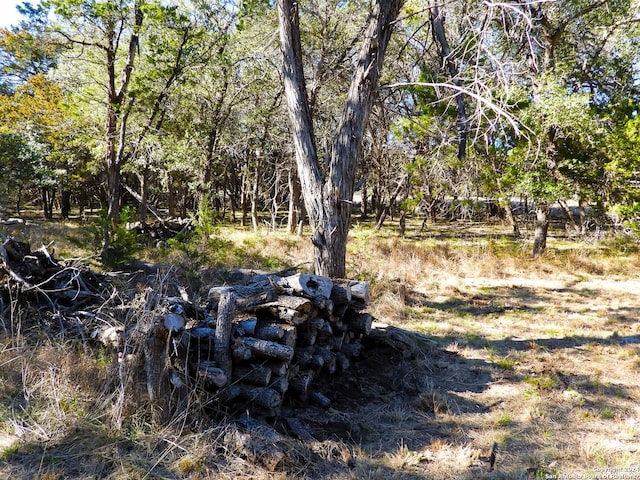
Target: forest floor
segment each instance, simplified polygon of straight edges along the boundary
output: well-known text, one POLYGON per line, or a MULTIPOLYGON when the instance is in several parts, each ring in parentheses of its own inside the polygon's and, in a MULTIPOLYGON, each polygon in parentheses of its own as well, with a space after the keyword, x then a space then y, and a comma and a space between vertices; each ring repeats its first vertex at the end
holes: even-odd
MULTIPOLYGON (((636 242, 616 239, 579 240, 567 238, 563 230, 552 231, 546 255, 534 260, 529 257, 530 239, 512 240, 502 225, 446 224, 429 226, 426 232, 408 229, 406 239, 389 230, 376 232, 366 225, 354 225, 349 249, 349 277, 370 281, 373 292, 369 310, 378 321, 362 355, 347 373, 326 382, 322 392, 332 400, 330 409, 300 408, 295 415, 307 425, 315 441, 301 441, 281 432, 287 455, 278 468, 268 468, 226 445, 227 419, 211 419, 190 425, 151 426, 147 418, 134 416, 126 431, 105 424, 106 410, 115 399, 99 388, 100 370, 110 359, 97 358, 51 341, 29 345, 6 326, 0 336, 0 477, 22 479, 244 479, 460 479, 611 478, 640 479, 640 253, 636 242), (381 341, 385 331, 399 342, 381 341)), ((277 234, 242 232, 235 230, 218 231, 228 256, 214 258, 229 267, 255 268, 303 263, 310 256, 308 241, 277 234)), ((48 237, 72 238, 80 227, 49 224, 48 237)), ((165 260, 183 265, 205 259, 188 258, 175 251, 165 260)), ((77 242, 61 246, 63 252, 76 254, 77 242)), ((32 242, 40 240, 38 232, 29 232, 32 242)), ((202 288, 203 278, 191 288, 202 288)))

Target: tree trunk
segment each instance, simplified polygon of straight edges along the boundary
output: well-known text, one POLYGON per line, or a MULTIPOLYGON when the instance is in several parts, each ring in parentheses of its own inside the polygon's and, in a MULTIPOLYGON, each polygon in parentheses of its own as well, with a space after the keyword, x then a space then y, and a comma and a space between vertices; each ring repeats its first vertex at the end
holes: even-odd
POLYGON ((532 254, 533 258, 536 258, 543 254, 546 249, 546 243, 549 225, 549 206, 546 204, 540 204, 536 210, 536 227, 534 237, 534 245, 532 254))
POLYGON ((66 189, 62 191, 61 198, 61 217, 64 219, 68 219, 70 214, 71 208, 71 191, 66 189))
POLYGON ((579 200, 579 207, 580 229, 580 233, 582 236, 586 235, 587 229, 586 217, 586 213, 585 202, 584 201, 581 197, 579 200))
POLYGON ((570 209, 567 202, 563 200, 559 200, 558 202, 566 218, 568 223, 576 233, 581 234, 580 226, 576 222, 570 209))
POLYGON ((177 212, 175 195, 175 191, 171 174, 168 174, 167 179, 167 187, 168 209, 168 213, 170 217, 175 217, 177 212))
POLYGON ((280 26, 280 40, 284 58, 283 73, 284 87, 293 131, 297 165, 307 212, 312 228, 312 242, 314 246, 314 269, 317 274, 332 277, 345 277, 346 267, 346 249, 356 172, 360 155, 361 142, 371 106, 373 93, 377 87, 386 49, 390 38, 394 21, 404 0, 391 0, 375 4, 370 19, 357 60, 351 83, 331 152, 328 178, 325 182, 319 168, 312 121, 303 69, 303 61, 299 25, 298 3, 293 0, 278 0, 278 14, 280 26))
MULTIPOLYGON (((453 83, 456 87, 460 87, 461 83, 459 79, 459 68, 456 66, 453 55, 446 36, 444 26, 445 21, 444 14, 441 13, 437 5, 433 5, 430 9, 431 22, 434 35, 440 47, 440 56, 450 75, 453 83)), ((468 131, 468 120, 466 114, 462 91, 459 88, 455 96, 458 113, 458 130, 459 134, 458 157, 461 159, 465 157, 468 131)))
POLYGON ((256 167, 254 174, 253 185, 251 199, 251 211, 252 227, 254 232, 257 232, 258 228, 258 213, 257 208, 259 179, 258 170, 256 167))
POLYGON ((106 150, 105 159, 107 174, 107 184, 109 199, 109 205, 103 233, 102 258, 107 257, 110 244, 111 223, 115 222, 119 213, 120 189, 122 161, 124 157, 124 140, 126 129, 126 119, 132 100, 130 99, 123 115, 122 109, 134 66, 134 61, 139 45, 139 34, 144 18, 140 0, 135 1, 135 21, 128 47, 128 55, 120 77, 121 82, 119 87, 116 87, 116 64, 119 36, 115 30, 115 26, 107 32, 107 44, 105 48, 107 72, 107 111, 106 134, 106 150), (121 120, 119 136, 118 134, 118 124, 121 120), (116 149, 118 138, 120 147, 116 149))
POLYGON ((518 222, 514 215, 510 200, 506 199, 504 207, 505 215, 509 224, 512 228, 515 237, 520 237, 521 235, 518 222))
POLYGON ((289 202, 288 215, 287 230, 289 234, 294 234, 296 231, 298 220, 300 193, 300 184, 296 175, 292 168, 290 169, 288 178, 289 194, 289 202))

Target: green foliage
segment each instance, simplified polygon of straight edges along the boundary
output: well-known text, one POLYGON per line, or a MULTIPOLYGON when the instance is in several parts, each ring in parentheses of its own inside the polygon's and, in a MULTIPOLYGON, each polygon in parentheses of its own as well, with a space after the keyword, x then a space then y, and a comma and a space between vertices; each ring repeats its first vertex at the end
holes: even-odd
MULTIPOLYGON (((133 220, 137 214, 135 208, 128 206, 124 206, 120 211, 118 221, 109 229, 110 241, 109 251, 104 259, 106 264, 110 266, 122 266, 137 255, 142 249, 142 243, 139 235, 127 227, 133 220)), ((93 227, 94 245, 98 246, 101 244, 104 231, 104 226, 108 219, 108 212, 104 209, 99 212, 99 217, 93 227)))

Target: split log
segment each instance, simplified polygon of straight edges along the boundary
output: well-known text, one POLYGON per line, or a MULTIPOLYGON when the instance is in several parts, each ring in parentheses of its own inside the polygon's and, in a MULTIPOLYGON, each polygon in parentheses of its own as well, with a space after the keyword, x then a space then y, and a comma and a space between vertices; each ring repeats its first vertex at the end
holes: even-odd
POLYGON ((269 358, 290 361, 293 357, 295 349, 287 345, 283 345, 273 342, 252 337, 242 337, 240 340, 242 344, 249 347, 252 351, 255 354, 269 358))

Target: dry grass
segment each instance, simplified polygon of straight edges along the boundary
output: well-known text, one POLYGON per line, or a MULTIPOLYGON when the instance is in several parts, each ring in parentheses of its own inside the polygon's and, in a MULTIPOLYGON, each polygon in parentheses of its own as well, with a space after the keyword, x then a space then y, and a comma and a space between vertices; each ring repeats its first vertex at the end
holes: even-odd
MULTIPOLYGON (((27 320, 4 322, 0 342, 0 477, 23 479, 148 479, 152 478, 289 479, 522 479, 554 474, 593 476, 597 469, 615 468, 640 480, 640 305, 640 254, 636 243, 617 240, 584 243, 552 236, 547 254, 533 261, 529 256, 530 243, 510 239, 501 225, 490 228, 468 224, 452 230, 450 226, 430 226, 426 236, 408 228, 408 239, 389 231, 375 232, 366 225, 355 225, 349 249, 348 276, 371 282, 373 300, 370 310, 378 321, 429 337, 410 358, 389 347, 370 348, 364 360, 354 365, 351 374, 326 387, 334 403, 328 412, 299 411, 299 416, 307 421, 318 441, 308 444, 288 438, 286 461, 274 472, 228 441, 236 428, 219 417, 211 418, 193 402, 195 415, 175 417, 169 424, 158 425, 147 405, 116 410, 120 381, 114 382, 114 366, 109 355, 85 350, 81 343, 51 337, 27 320), (493 469, 490 449, 497 445, 493 469)), ((312 253, 308 240, 281 234, 221 229, 214 242, 206 242, 208 265, 274 269, 309 263, 312 253)), ((169 254, 170 261, 193 269, 202 258, 175 248, 169 254)), ((157 260, 159 254, 150 251, 146 258, 157 260)))

